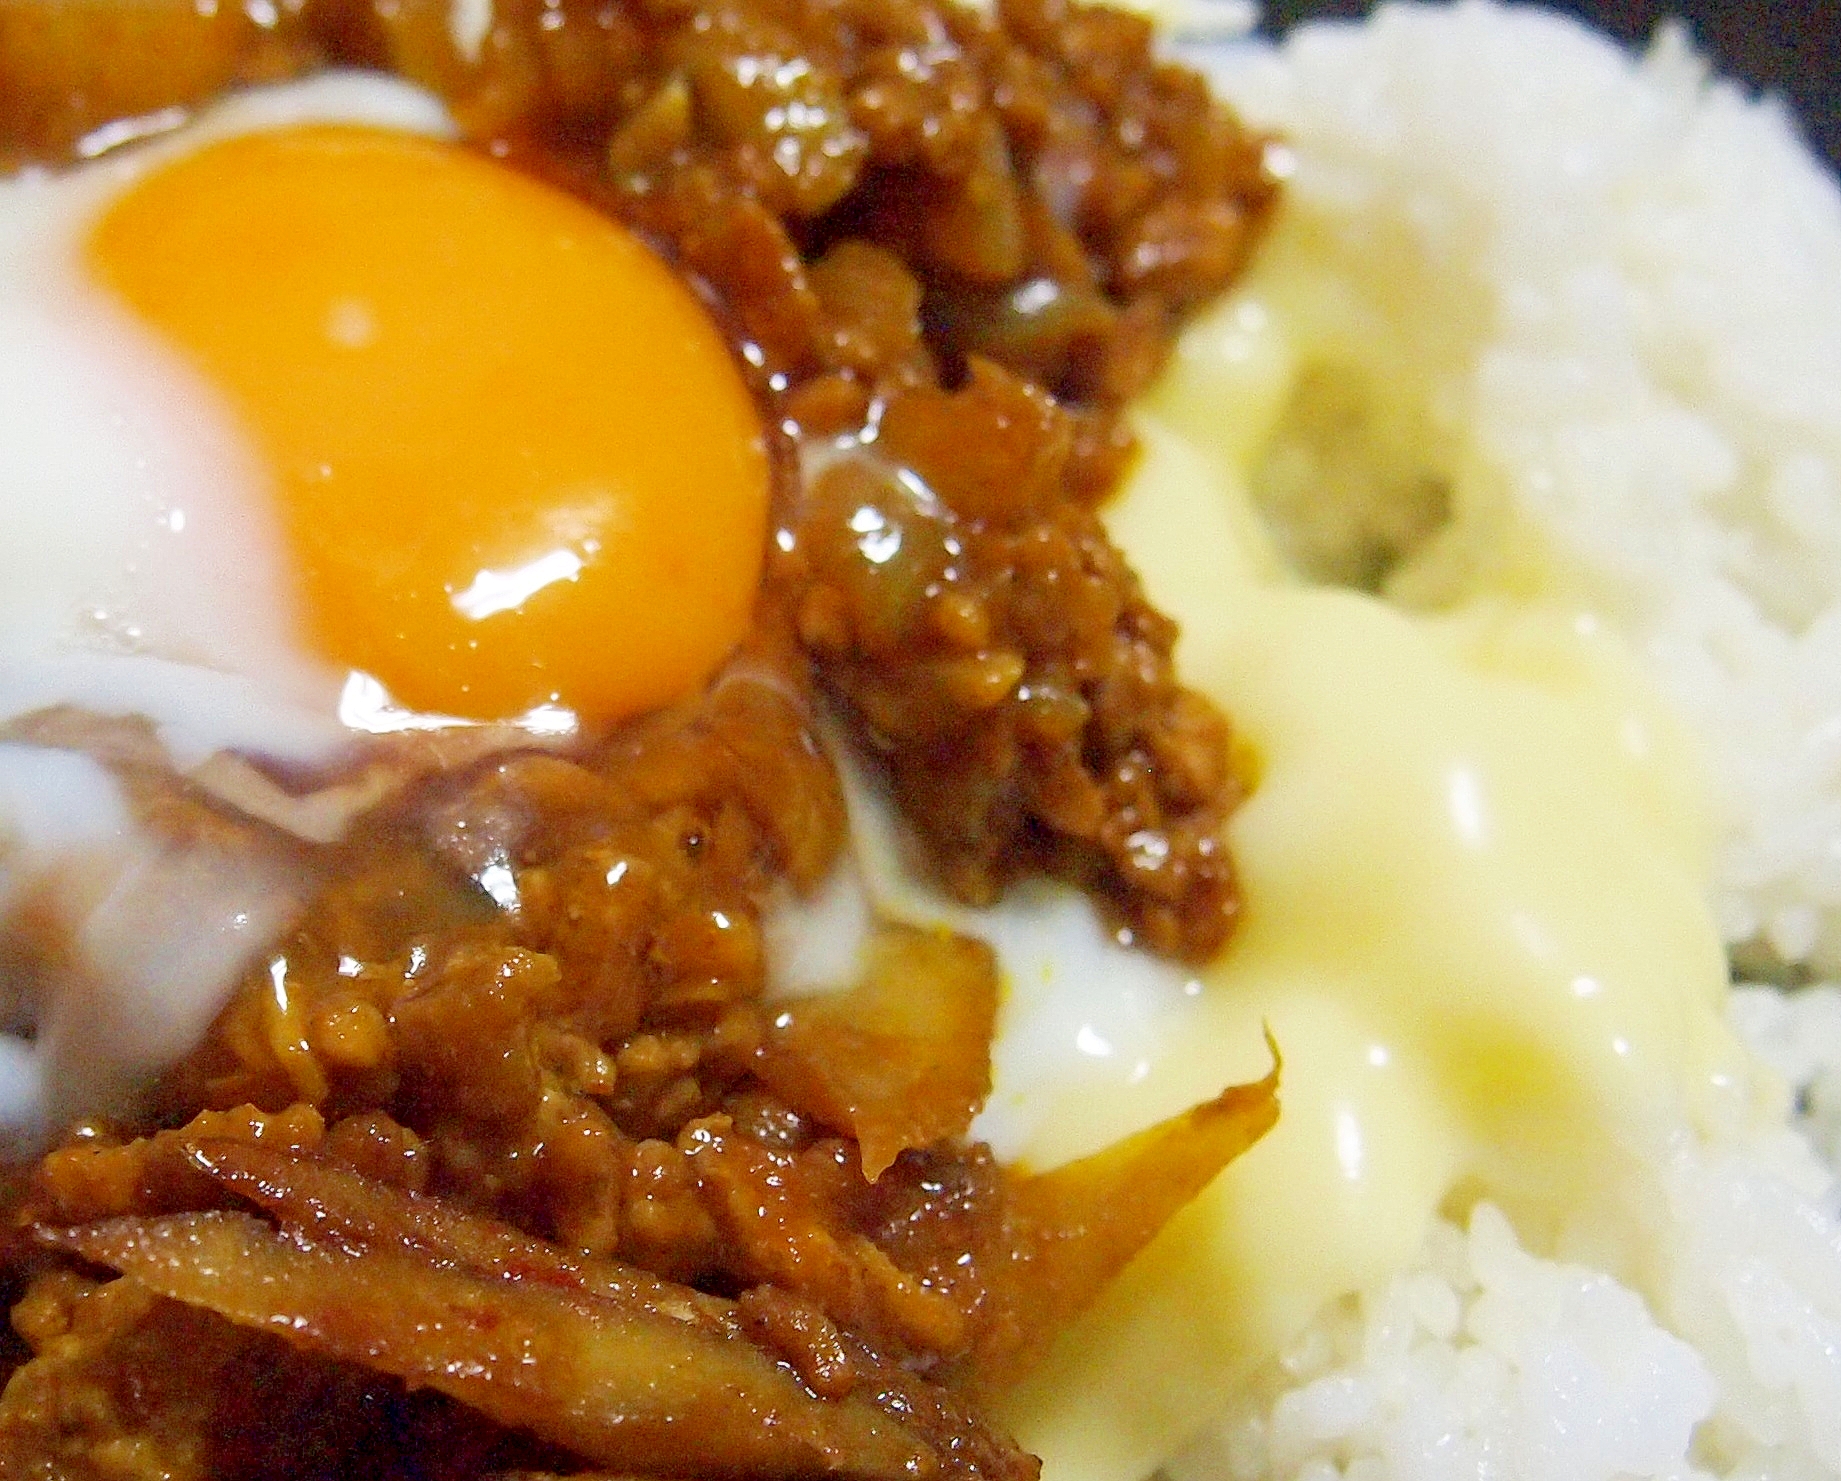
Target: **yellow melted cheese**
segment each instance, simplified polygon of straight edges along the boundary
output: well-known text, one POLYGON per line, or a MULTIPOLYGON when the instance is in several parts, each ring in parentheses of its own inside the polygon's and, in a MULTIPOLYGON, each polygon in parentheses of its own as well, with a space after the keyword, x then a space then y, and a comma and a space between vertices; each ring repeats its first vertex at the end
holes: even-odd
POLYGON ((996 1106, 1022 1098, 1003 1038, 1031 1043, 1024 1163, 1052 1166, 1267 1069, 1261 1027, 1269 1024, 1284 1057, 1280 1124, 1164 1234, 1010 1401, 1003 1416, 1044 1459, 1050 1481, 1117 1481, 1146 1474, 1326 1303, 1399 1270, 1418 1249, 1432 1215, 1484 1195, 1504 1205, 1537 1243, 1654 1138, 1700 1113, 1718 1087, 1746 1085, 1744 1063, 1721 1023, 1727 966, 1705 898, 1709 853, 1693 751, 1608 637, 1582 611, 1487 595, 1437 618, 1412 617, 1368 596, 1287 581, 1245 492, 1247 466, 1277 417, 1304 353, 1299 324, 1254 287, 1198 327, 1141 419, 1142 464, 1108 521, 1157 604, 1182 623, 1181 669, 1232 717, 1259 784, 1229 829, 1247 908, 1235 941, 1154 1024, 1151 1058, 1107 1052, 1146 1026, 1109 1021, 1103 993, 1086 1013, 1045 1019, 1043 994, 1016 984, 1000 1032, 996 1106))

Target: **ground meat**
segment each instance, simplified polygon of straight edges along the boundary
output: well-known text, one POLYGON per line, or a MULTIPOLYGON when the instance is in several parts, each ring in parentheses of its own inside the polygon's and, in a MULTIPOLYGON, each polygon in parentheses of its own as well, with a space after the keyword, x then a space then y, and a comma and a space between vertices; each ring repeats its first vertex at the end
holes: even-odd
POLYGON ((882 755, 894 794, 929 846, 943 879, 960 899, 987 904, 1019 875, 1043 870, 1077 882, 1117 909, 1135 938, 1154 950, 1202 960, 1222 945, 1239 900, 1220 830, 1239 793, 1221 716, 1175 680, 1171 657, 1176 628, 1151 607, 1090 509, 1064 495, 1074 438, 1069 416, 1033 386, 979 360, 961 392, 919 388, 890 400, 875 444, 808 455, 804 497, 783 564, 799 568, 797 627, 829 688, 847 704, 868 743, 882 755))
POLYGON ((349 842, 350 864, 276 960, 224 1015, 213 1038, 166 1087, 173 1120, 197 1108, 310 1101, 341 1129, 354 1117, 370 1118, 353 1154, 408 1187, 440 1193, 585 1251, 621 1255, 680 1279, 713 1269, 718 1234, 686 1190, 677 1140, 686 1124, 723 1110, 726 1096, 743 1082, 765 1031, 760 910, 773 892, 816 882, 842 841, 842 812, 833 776, 795 709, 772 684, 734 678, 693 708, 634 726, 591 756, 506 758, 432 783, 349 842), (281 1007, 272 983, 277 969, 287 985, 281 1007))

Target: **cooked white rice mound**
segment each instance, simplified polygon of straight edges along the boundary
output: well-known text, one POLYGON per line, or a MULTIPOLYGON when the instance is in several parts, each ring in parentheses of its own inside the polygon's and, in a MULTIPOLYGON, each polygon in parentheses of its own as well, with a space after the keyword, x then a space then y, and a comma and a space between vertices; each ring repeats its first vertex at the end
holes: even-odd
POLYGON ((1531 580, 1588 602, 1632 636, 1704 738, 1721 805, 1718 910, 1729 942, 1762 944, 1777 961, 1841 970, 1841 192, 1801 145, 1782 108, 1710 79, 1681 36, 1667 32, 1640 62, 1572 21, 1538 11, 1478 3, 1454 7, 1386 6, 1365 26, 1324 24, 1296 30, 1281 51, 1233 50, 1216 70, 1224 90, 1251 121, 1283 131, 1297 154, 1283 245, 1305 251, 1349 296, 1342 320, 1362 326, 1333 349, 1374 387, 1371 415, 1425 458, 1449 490, 1451 523, 1391 575, 1391 594, 1434 606, 1494 582, 1531 580), (1504 572, 1533 542, 1543 550, 1541 571, 1504 572))
MULTIPOLYGON (((1169 1470, 1174 1481, 1517 1478, 1522 1481, 1610 1481, 1622 1477, 1834 1478, 1841 1467, 1841 1184, 1798 1134, 1789 1131, 1714 1144, 1684 1131, 1652 1172, 1634 1177, 1564 1232, 1556 1259, 1525 1251, 1505 1216, 1487 1202, 1471 1210, 1468 1231, 1438 1221, 1412 1269, 1325 1312, 1169 1470)), ((1769 1020, 1772 1040, 1786 1045, 1805 1006, 1823 1017, 1819 1052, 1790 1048, 1782 1061, 1798 1090, 1841 1075, 1841 997, 1792 1001, 1763 988, 1735 1007, 1735 1019, 1769 1020)))
POLYGON ((1638 1296, 1603 1273, 1534 1258, 1521 1248, 1507 1220, 1491 1205, 1477 1207, 1467 1235, 1449 1222, 1434 1227, 1420 1267, 1331 1314, 1285 1354, 1281 1371, 1294 1386, 1266 1402, 1248 1402, 1212 1441, 1173 1468, 1179 1480, 1226 1473, 1248 1481, 1264 1476, 1379 1478, 1403 1474, 1467 1481, 1484 1476, 1648 1477, 1679 1473, 1692 1430, 1712 1409, 1713 1381, 1696 1351, 1655 1324, 1638 1296))
POLYGON ((1299 1481, 1512 1478, 1523 1481, 1611 1481, 1620 1477, 1814 1478, 1841 1475, 1841 1228, 1834 1177, 1788 1133, 1715 1151, 1685 1133, 1651 1177, 1637 1178, 1564 1236, 1557 1260, 1523 1250, 1507 1219, 1489 1203, 1472 1210, 1467 1233, 1449 1222, 1436 1223, 1414 1268, 1324 1313, 1186 1454, 1167 1468, 1175 1481, 1299 1481))
MULTIPOLYGON (((1301 452, 1298 505, 1267 504, 1295 558, 1380 543, 1392 557, 1371 573, 1393 599, 1431 609, 1495 589, 1579 601, 1627 636, 1703 740, 1717 812, 1716 910, 1739 959, 1785 978, 1841 972, 1841 191, 1802 147, 1782 110, 1714 80, 1674 32, 1637 60, 1571 20, 1479 2, 1448 8, 1390 5, 1363 26, 1330 23, 1296 30, 1280 51, 1232 47, 1209 64, 1244 116, 1287 135, 1297 166, 1272 256, 1304 263, 1305 301, 1327 303, 1310 348, 1324 374, 1298 382, 1335 401, 1325 445, 1301 452), (1316 529, 1309 490, 1341 485, 1335 520, 1316 529)), ((1789 1085, 1800 1128, 1700 1127, 1608 1178, 1601 1206, 1580 1210, 1552 1246, 1530 1251, 1495 1206, 1454 1204, 1411 1269, 1326 1311, 1170 1471, 1175 1480, 1385 1478, 1841 1477, 1841 988, 1740 990, 1731 1018, 1789 1085)))

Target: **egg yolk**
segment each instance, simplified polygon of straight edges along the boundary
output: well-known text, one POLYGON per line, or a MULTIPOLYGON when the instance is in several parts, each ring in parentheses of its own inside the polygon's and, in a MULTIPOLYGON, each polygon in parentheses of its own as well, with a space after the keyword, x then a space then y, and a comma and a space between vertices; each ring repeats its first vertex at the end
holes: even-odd
POLYGON ((720 334, 689 290, 631 233, 565 194, 444 141, 350 126, 307 126, 222 140, 152 172, 109 205, 87 237, 88 269, 203 374, 232 407, 267 463, 312 645, 332 662, 377 679, 404 706, 475 719, 510 718, 551 703, 605 723, 669 702, 703 682, 746 631, 763 554, 769 477, 764 439, 748 392, 720 334))

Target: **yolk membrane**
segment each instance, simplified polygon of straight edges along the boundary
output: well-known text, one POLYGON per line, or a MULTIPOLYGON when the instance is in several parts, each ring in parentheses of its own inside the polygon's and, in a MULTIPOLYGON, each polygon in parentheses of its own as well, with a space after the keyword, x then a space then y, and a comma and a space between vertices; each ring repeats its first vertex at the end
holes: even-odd
POLYGON ((692 293, 629 232, 563 193, 443 141, 330 124, 255 134, 217 142, 151 173, 106 208, 88 237, 89 269, 197 367, 232 405, 266 459, 313 645, 332 662, 381 680, 398 702, 420 710, 495 720, 556 703, 591 721, 613 721, 680 698, 708 677, 746 630, 762 560, 769 475, 762 428, 725 343, 692 293))

